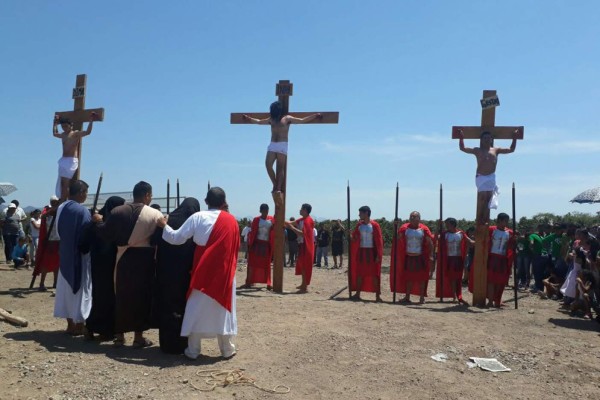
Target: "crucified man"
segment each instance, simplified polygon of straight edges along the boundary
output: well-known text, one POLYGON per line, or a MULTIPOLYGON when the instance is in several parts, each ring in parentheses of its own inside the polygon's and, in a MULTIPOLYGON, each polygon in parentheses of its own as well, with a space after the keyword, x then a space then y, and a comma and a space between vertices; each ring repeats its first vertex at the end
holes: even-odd
POLYGON ((55 115, 53 123, 53 136, 61 139, 62 143, 62 156, 58 162, 58 178, 56 186, 56 195, 62 203, 67 199, 69 184, 79 166, 78 151, 79 140, 83 137, 91 134, 93 127, 93 123, 97 116, 96 113, 92 112, 87 129, 84 131, 73 130, 73 123, 67 119, 61 119, 59 115, 55 115), (57 132, 59 123, 64 131, 61 133, 57 132))
POLYGON ((275 204, 281 205, 283 201, 283 190, 285 179, 288 145, 288 138, 289 126, 293 123, 297 124, 308 123, 323 116, 319 113, 302 118, 298 118, 288 115, 284 115, 282 104, 278 100, 270 105, 270 117, 263 119, 256 119, 244 114, 243 118, 248 121, 255 124, 271 126, 271 142, 268 147, 265 162, 268 175, 273 185, 272 194, 275 204), (277 161, 276 172, 273 166, 277 161))
POLYGON ((477 160, 476 180, 476 184, 478 192, 477 201, 477 210, 476 223, 482 225, 487 224, 489 220, 489 209, 497 209, 498 203, 497 199, 498 191, 495 176, 496 167, 499 154, 508 154, 514 152, 516 148, 518 130, 514 130, 512 143, 510 148, 493 147, 493 140, 492 135, 489 131, 485 131, 481 134, 480 143, 480 147, 471 148, 465 147, 463 131, 459 129, 459 149, 466 153, 475 155, 477 160))

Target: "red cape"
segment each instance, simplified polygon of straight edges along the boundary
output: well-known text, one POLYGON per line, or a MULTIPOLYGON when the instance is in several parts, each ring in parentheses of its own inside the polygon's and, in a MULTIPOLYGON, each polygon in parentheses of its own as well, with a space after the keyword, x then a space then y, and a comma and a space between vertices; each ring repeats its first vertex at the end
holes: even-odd
POLYGON ((192 274, 188 294, 188 298, 193 288, 199 290, 215 300, 230 312, 232 311, 232 297, 233 283, 235 276, 240 241, 239 228, 235 217, 225 211, 221 211, 215 223, 205 246, 197 246, 195 250, 192 274))
POLYGON ((372 263, 368 264, 360 262, 359 252, 360 248, 360 236, 359 227, 364 223, 360 220, 359 222, 353 231, 351 237, 351 248, 350 246, 351 255, 350 259, 352 263, 349 270, 351 278, 351 291, 355 291, 359 290, 367 292, 378 292, 370 276, 362 276, 361 288, 357 288, 357 279, 359 276, 362 269, 376 269, 376 273, 379 278, 379 282, 381 282, 381 269, 383 250, 383 241, 382 232, 380 226, 375 220, 371 220, 373 231, 374 257, 379 259, 378 264, 372 263))
MULTIPOLYGON (((455 296, 450 285, 447 262, 448 261, 447 250, 445 235, 446 231, 442 231, 438 241, 438 264, 436 270, 436 297, 453 297, 455 296), (441 283, 443 281, 443 293, 441 290, 441 283), (443 279, 442 278, 442 272, 443 274, 443 279)), ((463 266, 467 254, 468 246, 468 242, 465 232, 458 230, 457 232, 462 233, 462 237, 460 249, 463 266)), ((459 282, 460 287, 462 291, 462 277, 459 282)))
MULTIPOLYGON (((515 240, 513 230, 506 228, 505 229, 509 234, 509 240, 507 244, 507 253, 508 265, 512 268, 514 257, 514 250, 515 240)), ((477 260, 478 259, 474 258, 472 266, 469 272, 469 282, 468 284, 469 292, 473 293, 474 270, 477 260)), ((488 252, 488 256, 492 247, 490 245, 493 233, 497 228, 496 226, 490 226, 489 229, 488 252)))
POLYGON ((302 275, 303 270, 306 279, 305 284, 309 285, 311 280, 314 257, 314 222, 311 216, 298 218, 296 222, 304 221, 303 226, 303 235, 304 243, 299 246, 299 250, 295 270, 295 275, 302 275))
POLYGON ((47 222, 46 224, 48 209, 44 208, 41 215, 41 222, 39 232, 38 246, 35 257, 35 267, 32 275, 36 276, 44 272, 54 272, 58 271, 60 261, 59 258, 59 241, 48 241, 47 222))
POLYGON ((248 236, 248 275, 246 283, 248 284, 259 283, 265 283, 270 286, 271 284, 271 263, 274 247, 274 229, 275 221, 272 216, 267 216, 266 220, 272 221, 272 227, 269 234, 268 247, 267 251, 263 255, 262 252, 253 251, 255 245, 259 246, 264 245, 257 238, 259 224, 261 217, 258 216, 253 219, 251 226, 251 230, 248 236))
MULTIPOLYGON (((405 293, 407 280, 404 271, 406 252, 406 240, 405 233, 409 226, 409 223, 404 223, 398 231, 397 243, 396 245, 398 253, 396 263, 397 276, 395 276, 394 260, 395 256, 395 246, 392 245, 392 249, 390 265, 390 288, 393 293, 394 289, 394 282, 396 282, 396 293, 405 293)), ((428 227, 420 223, 418 228, 423 229, 424 233, 423 237, 422 252, 421 256, 425 262, 427 273, 429 273, 431 261, 429 255, 431 250, 427 237, 433 240, 433 236, 428 227)), ((420 289, 418 284, 414 284, 411 290, 411 294, 416 295, 420 295, 420 289)), ((427 296, 427 286, 428 282, 425 283, 425 296, 427 296)))

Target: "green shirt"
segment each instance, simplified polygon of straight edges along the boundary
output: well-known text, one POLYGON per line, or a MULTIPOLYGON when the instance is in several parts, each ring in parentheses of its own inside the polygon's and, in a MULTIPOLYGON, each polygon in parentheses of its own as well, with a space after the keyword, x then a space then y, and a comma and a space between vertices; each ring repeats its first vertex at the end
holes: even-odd
POLYGON ((522 256, 530 256, 532 253, 529 243, 529 239, 526 237, 522 237, 517 240, 517 246, 518 254, 522 256))
POLYGON ((533 255, 543 255, 543 256, 547 255, 547 252, 543 244, 543 239, 536 233, 534 233, 529 236, 529 240, 531 244, 531 247, 533 255))

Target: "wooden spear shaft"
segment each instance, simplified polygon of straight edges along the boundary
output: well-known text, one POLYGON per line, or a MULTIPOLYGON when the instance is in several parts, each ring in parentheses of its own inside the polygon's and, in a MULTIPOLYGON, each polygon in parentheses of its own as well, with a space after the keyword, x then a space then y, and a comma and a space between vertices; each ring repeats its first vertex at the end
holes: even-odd
MULTIPOLYGON (((514 293, 515 309, 518 309, 518 285, 517 270, 516 257, 513 257, 513 279, 514 293)), ((513 181, 512 188, 512 209, 513 231, 513 235, 515 235, 516 229, 516 210, 515 206, 516 202, 515 189, 515 185, 513 181)), ((513 249, 513 255, 515 250, 513 249)), ((516 246, 516 240, 515 243, 516 246)))
POLYGON ((351 216, 350 211, 350 191, 349 180, 347 186, 347 238, 348 246, 347 244, 348 250, 348 283, 349 299, 352 295, 351 284, 352 279, 351 272, 352 265, 351 248, 351 236, 352 236, 350 220, 351 216))
POLYGON ((442 254, 443 236, 443 187, 440 183, 439 196, 439 214, 440 212, 438 235, 439 233, 438 246, 438 254, 436 268, 439 268, 440 276, 440 302, 444 302, 443 298, 444 286, 444 272, 441 264, 442 264, 441 258, 442 254))
POLYGON ((393 244, 393 252, 394 256, 392 261, 393 265, 393 303, 396 303, 397 279, 397 246, 398 228, 397 224, 398 218, 399 192, 399 185, 397 181, 395 197, 395 215, 393 227, 394 227, 393 244))

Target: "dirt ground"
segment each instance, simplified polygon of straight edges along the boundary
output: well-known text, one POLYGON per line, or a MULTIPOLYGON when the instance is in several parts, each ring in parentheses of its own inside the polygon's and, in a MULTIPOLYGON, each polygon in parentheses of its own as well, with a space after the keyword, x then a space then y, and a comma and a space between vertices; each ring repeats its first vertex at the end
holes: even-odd
MULTIPOLYGON (((337 270, 315 269, 309 294, 293 294, 299 279, 286 267, 284 278, 285 294, 274 294, 261 289, 238 292, 237 309, 239 332, 237 337, 238 353, 232 360, 220 360, 216 339, 204 341, 203 357, 195 362, 184 357, 163 354, 156 345, 145 349, 113 348, 111 343, 90 342, 64 335, 65 322, 52 317, 54 299, 51 292, 27 291, 31 274, 28 270, 8 271, 0 264, 0 306, 30 321, 28 328, 19 328, 0 321, 0 398, 5 399, 252 399, 436 399, 509 398, 513 399, 598 398, 600 394, 600 324, 570 316, 557 310, 559 304, 524 292, 520 294, 518 311, 510 299, 511 292, 505 294, 506 307, 500 310, 483 310, 442 303, 430 297, 424 305, 394 305, 389 290, 383 293, 384 304, 373 303, 374 295, 365 293, 363 302, 349 301, 347 291, 334 300, 328 300, 331 295, 346 285, 346 275, 337 270), (198 373, 208 369, 242 369, 262 387, 288 386, 289 394, 271 394, 251 386, 233 385, 204 393, 192 387, 209 387, 198 373), (510 368, 512 372, 494 373, 467 367, 469 356, 494 357, 510 368), (448 362, 435 362, 430 356, 445 352, 448 362)), ((245 280, 245 267, 239 264, 237 283, 245 280)), ((150 330, 147 336, 157 344, 158 331, 150 330)), ((390 288, 386 273, 383 278, 383 288, 390 288)))

